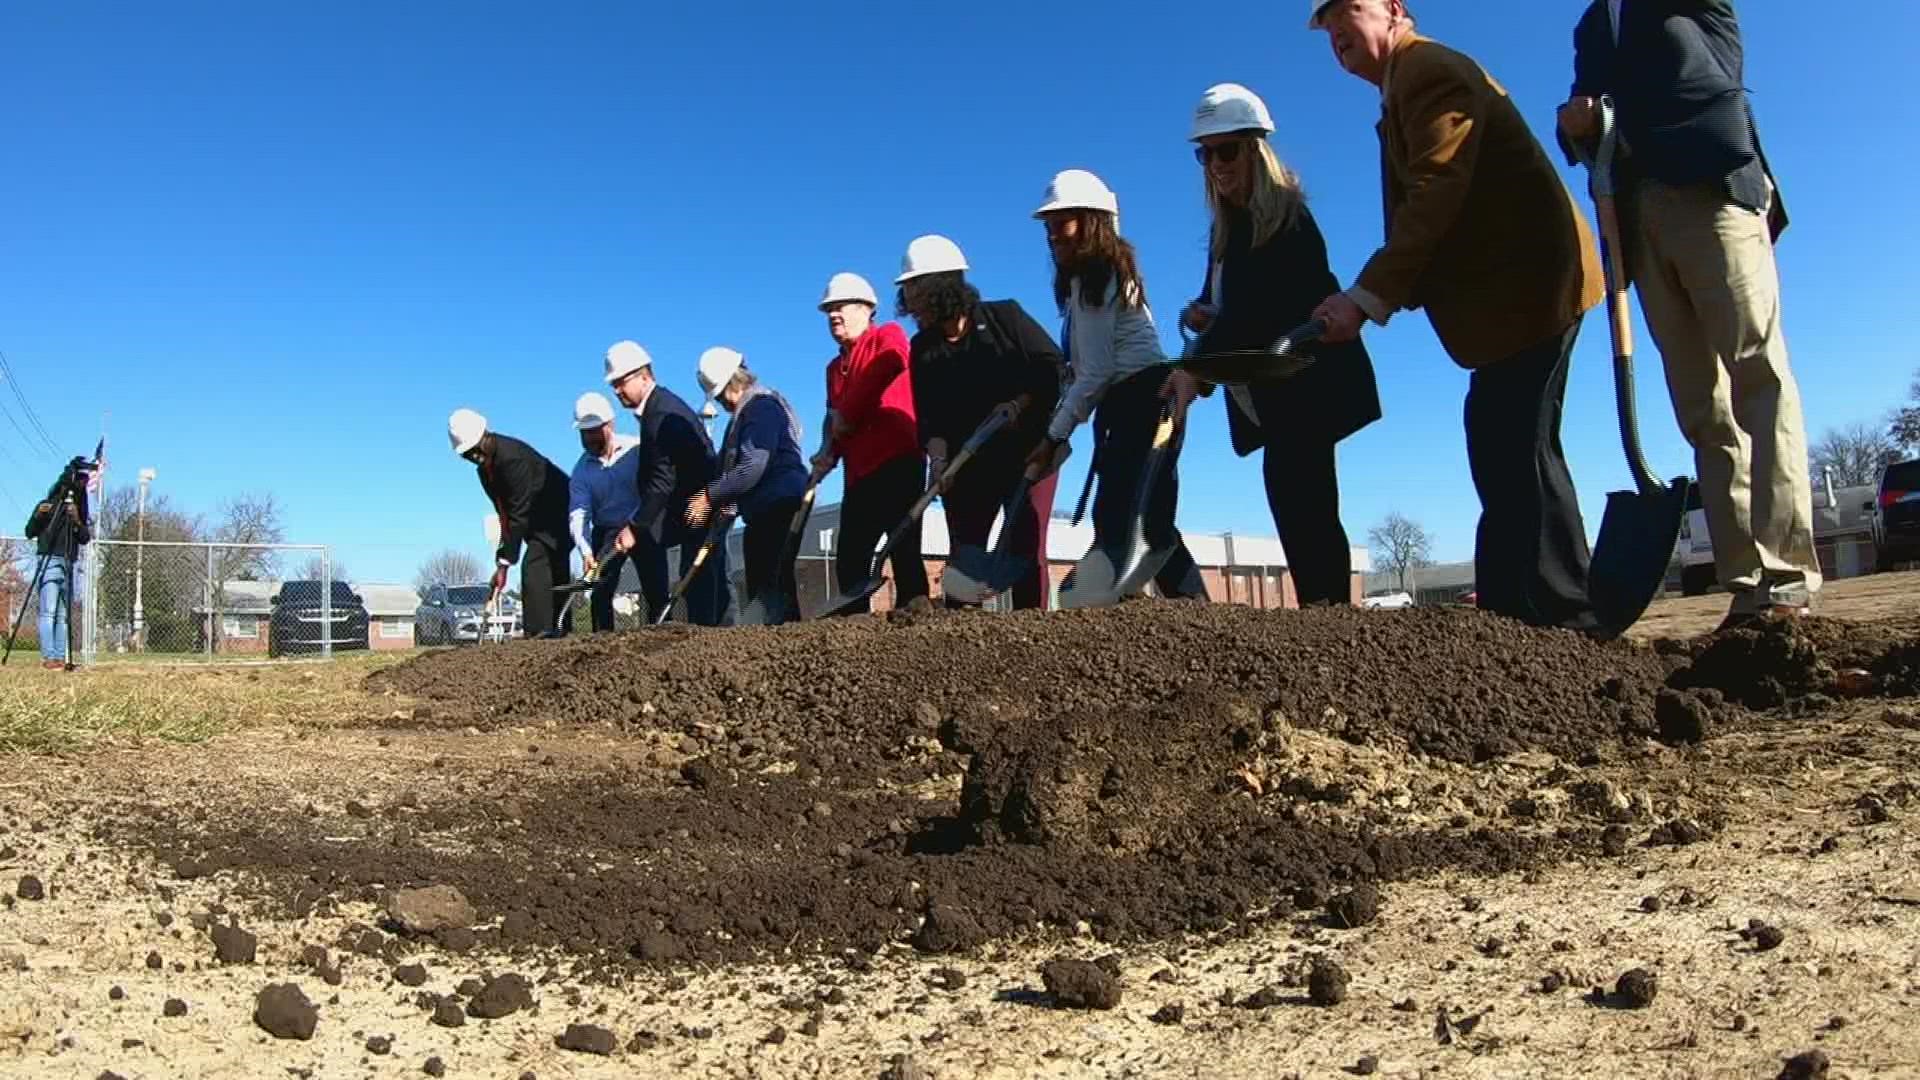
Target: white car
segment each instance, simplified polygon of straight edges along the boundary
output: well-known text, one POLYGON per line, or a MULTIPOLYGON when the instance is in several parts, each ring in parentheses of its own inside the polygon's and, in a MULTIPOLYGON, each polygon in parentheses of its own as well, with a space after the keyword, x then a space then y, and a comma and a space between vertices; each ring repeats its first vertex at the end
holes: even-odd
POLYGON ((1360 605, 1366 609, 1402 609, 1414 606, 1414 599, 1411 594, 1403 591, 1363 598, 1360 605))
POLYGON ((1681 566, 1681 590, 1684 596, 1704 595, 1718 583, 1712 544, 1698 483, 1689 483, 1685 512, 1681 521, 1678 544, 1681 566))

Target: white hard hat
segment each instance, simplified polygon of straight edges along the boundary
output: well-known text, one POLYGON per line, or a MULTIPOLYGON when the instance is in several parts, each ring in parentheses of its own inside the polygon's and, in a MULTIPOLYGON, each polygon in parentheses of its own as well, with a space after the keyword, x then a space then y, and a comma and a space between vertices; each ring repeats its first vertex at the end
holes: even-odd
POLYGON ((716 395, 745 364, 744 356, 736 350, 724 347, 713 347, 703 352, 698 361, 697 376, 704 392, 710 398, 716 395))
POLYGON ((1266 105, 1254 92, 1239 84, 1223 83, 1209 88, 1196 108, 1190 140, 1197 141, 1204 137, 1251 130, 1272 133, 1275 129, 1266 105))
POLYGON ((918 237, 910 243, 902 263, 902 272, 894 281, 899 284, 918 277, 936 273, 962 271, 969 269, 963 253, 956 243, 946 237, 932 234, 918 237))
POLYGON ((1035 212, 1035 217, 1062 210, 1085 209, 1118 215, 1118 197, 1098 176, 1088 171, 1075 169, 1059 172, 1048 186, 1043 204, 1035 212))
POLYGON ((604 395, 596 392, 589 392, 580 396, 576 401, 574 408, 575 426, 577 430, 597 429, 611 422, 614 415, 612 405, 604 395))
POLYGON ((1321 16, 1324 10, 1333 4, 1336 0, 1310 0, 1310 17, 1307 29, 1319 29, 1321 16))
POLYGON ((643 367, 652 367, 651 356, 638 344, 629 340, 624 340, 616 343, 608 349, 605 359, 607 384, 613 385, 618 383, 629 374, 643 367))
POLYGON ((455 454, 464 455, 478 445, 488 428, 486 418, 474 410, 462 408, 454 411, 450 416, 448 426, 449 439, 455 454))
POLYGON ((858 274, 844 272, 833 275, 818 306, 823 310, 832 305, 847 302, 863 302, 878 309, 879 304, 877 296, 870 283, 858 274))

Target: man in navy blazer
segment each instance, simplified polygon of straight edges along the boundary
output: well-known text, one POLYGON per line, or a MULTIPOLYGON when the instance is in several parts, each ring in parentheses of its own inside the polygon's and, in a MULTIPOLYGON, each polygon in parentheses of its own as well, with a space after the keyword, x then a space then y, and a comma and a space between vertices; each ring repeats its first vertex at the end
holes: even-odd
MULTIPOLYGON (((615 541, 616 550, 623 553, 635 547, 640 533, 651 535, 661 547, 680 547, 680 574, 684 576, 709 535, 709 527, 689 524, 687 510, 690 500, 703 491, 713 479, 718 461, 703 424, 684 400, 656 383, 649 354, 633 341, 622 341, 609 348, 606 357, 606 380, 623 404, 635 412, 640 424, 639 507, 615 541)), ((688 622, 708 626, 726 625, 731 619, 725 542, 719 542, 684 593, 688 622)))
POLYGON ((1769 618, 1790 618, 1807 612, 1822 583, 1812 536, 1811 489, 1803 414, 1783 332, 1774 244, 1787 220, 1749 108, 1740 27, 1729 0, 1593 0, 1576 27, 1573 93, 1558 115, 1561 144, 1568 151, 1599 136, 1598 98, 1612 98, 1621 145, 1615 180, 1622 220, 1622 258, 1638 288, 1647 322, 1662 356, 1679 427, 1695 450, 1697 478, 1720 583, 1733 597, 1723 629, 1769 618))

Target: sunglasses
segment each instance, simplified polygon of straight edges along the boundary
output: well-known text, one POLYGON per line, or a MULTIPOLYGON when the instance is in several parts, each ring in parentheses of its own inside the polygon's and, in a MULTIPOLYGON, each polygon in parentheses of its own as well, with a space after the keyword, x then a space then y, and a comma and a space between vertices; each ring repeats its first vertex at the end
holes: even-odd
POLYGON ((1220 163, 1230 165, 1237 161, 1242 151, 1248 145, 1244 139, 1211 146, 1202 144, 1195 147, 1195 156, 1197 161, 1205 166, 1210 160, 1218 160, 1220 163))

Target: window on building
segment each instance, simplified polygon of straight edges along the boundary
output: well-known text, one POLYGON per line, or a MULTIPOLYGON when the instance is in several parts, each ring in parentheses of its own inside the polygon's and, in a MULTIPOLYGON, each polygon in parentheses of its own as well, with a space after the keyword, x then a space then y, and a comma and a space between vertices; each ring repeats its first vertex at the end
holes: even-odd
POLYGON ((251 615, 229 615, 222 616, 222 635, 229 639, 258 639, 258 617, 251 615))
POLYGON ((399 639, 410 639, 412 635, 412 620, 404 616, 382 616, 378 619, 381 638, 390 640, 399 639))

